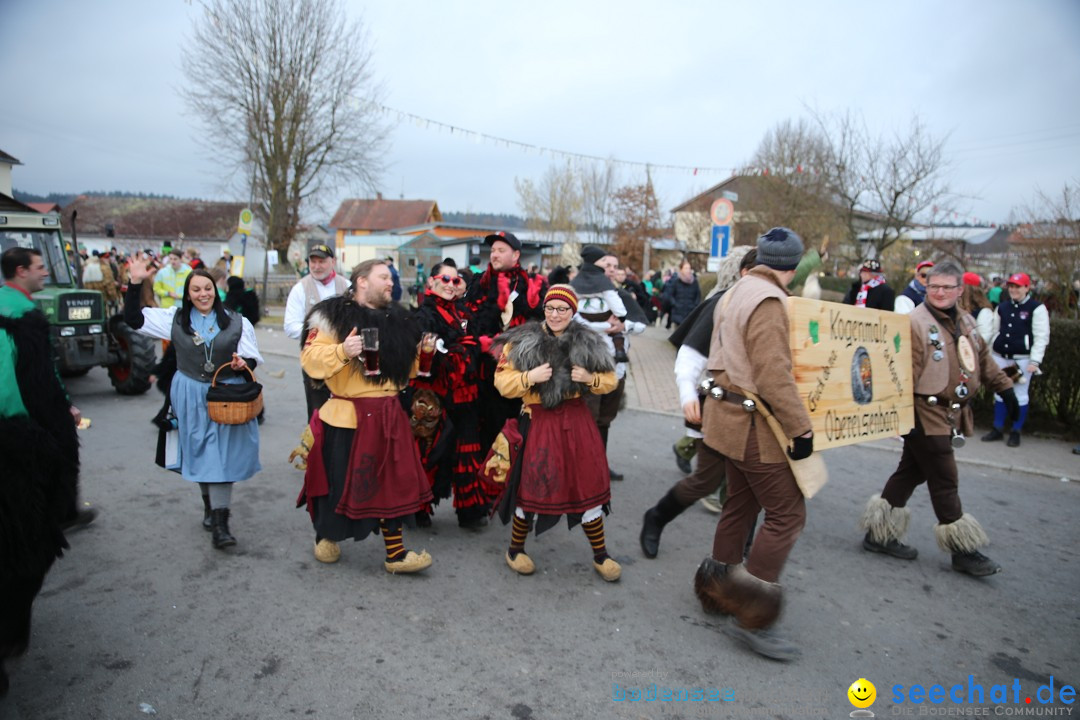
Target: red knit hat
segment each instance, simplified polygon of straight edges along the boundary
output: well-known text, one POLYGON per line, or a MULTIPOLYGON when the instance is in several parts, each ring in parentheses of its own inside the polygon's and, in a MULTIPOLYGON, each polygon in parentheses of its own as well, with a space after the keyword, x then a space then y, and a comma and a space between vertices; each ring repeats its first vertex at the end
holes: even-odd
POLYGON ((923 261, 917 264, 916 269, 916 273, 924 268, 933 267, 934 263, 928 260, 927 261, 923 261))
POLYGON ((551 285, 546 294, 544 300, 545 304, 549 299, 557 299, 566 302, 576 314, 578 307, 578 297, 575 291, 570 285, 564 284, 551 285))
POLYGON ((977 287, 981 287, 982 283, 982 278, 977 273, 971 272, 965 272, 963 276, 963 284, 977 287))

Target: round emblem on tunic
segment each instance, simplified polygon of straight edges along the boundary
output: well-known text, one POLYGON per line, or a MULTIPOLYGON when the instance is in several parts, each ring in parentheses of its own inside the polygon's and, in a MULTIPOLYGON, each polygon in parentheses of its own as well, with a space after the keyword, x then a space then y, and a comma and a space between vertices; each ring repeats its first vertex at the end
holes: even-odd
POLYGON ((976 358, 974 350, 970 341, 966 336, 960 336, 957 341, 957 350, 961 365, 966 372, 973 373, 976 367, 976 358))

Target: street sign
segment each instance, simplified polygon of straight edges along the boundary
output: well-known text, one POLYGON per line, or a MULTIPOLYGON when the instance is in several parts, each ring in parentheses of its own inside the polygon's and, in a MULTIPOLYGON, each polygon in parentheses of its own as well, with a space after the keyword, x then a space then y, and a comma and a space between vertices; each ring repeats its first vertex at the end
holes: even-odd
POLYGON ((723 258, 728 255, 731 242, 731 225, 714 225, 712 228, 712 237, 710 256, 723 258))
POLYGON ((713 224, 719 226, 730 225, 734 214, 734 207, 732 201, 723 197, 715 200, 711 205, 710 214, 713 224))
POLYGON ((245 235, 249 235, 252 233, 253 225, 253 214, 250 208, 243 208, 240 213, 238 225, 238 232, 245 235))
POLYGON ((721 196, 726 199, 732 202, 738 202, 738 193, 726 190, 721 192, 721 196))

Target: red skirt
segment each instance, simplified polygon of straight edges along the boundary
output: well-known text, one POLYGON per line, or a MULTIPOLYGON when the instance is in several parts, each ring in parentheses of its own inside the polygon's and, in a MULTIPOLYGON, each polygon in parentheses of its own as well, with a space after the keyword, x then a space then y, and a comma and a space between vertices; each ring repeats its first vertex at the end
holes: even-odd
POLYGON ((315 442, 310 452, 304 487, 298 500, 298 506, 306 502, 309 512, 314 512, 313 499, 330 495, 330 484, 342 483, 340 498, 333 511, 350 519, 375 518, 398 518, 414 514, 432 500, 431 488, 417 451, 408 418, 396 396, 375 398, 352 398, 358 420, 349 455, 348 469, 343 478, 328 478, 324 463, 322 422, 315 416, 311 423, 315 442))
POLYGON ((577 398, 565 401, 552 410, 539 405, 531 405, 531 420, 525 445, 519 460, 521 467, 521 479, 515 503, 524 511, 547 515, 579 514, 610 502, 610 479, 605 450, 596 425, 584 400, 577 398))

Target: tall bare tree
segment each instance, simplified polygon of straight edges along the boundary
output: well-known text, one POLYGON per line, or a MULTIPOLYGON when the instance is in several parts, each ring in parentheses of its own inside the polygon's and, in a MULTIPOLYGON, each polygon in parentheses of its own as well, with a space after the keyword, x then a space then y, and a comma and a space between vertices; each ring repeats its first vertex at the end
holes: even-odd
POLYGON ((266 223, 268 246, 284 252, 295 235, 303 205, 328 185, 338 183, 373 190, 383 167, 389 132, 377 100, 382 92, 373 75, 370 47, 361 21, 348 22, 338 0, 204 0, 205 11, 183 53, 182 64, 188 82, 182 93, 190 107, 206 126, 208 140, 233 169, 252 179, 256 208, 266 223))
POLYGON ((1025 220, 1017 228, 1010 241, 1021 262, 1021 269, 1026 269, 1045 283, 1042 288, 1049 309, 1059 316, 1076 318, 1080 316, 1076 292, 1080 278, 1080 182, 1066 183, 1059 195, 1037 190, 1033 199, 1024 205, 1017 213, 1025 220))
POLYGON ((822 170, 834 199, 841 206, 849 241, 857 243, 857 237, 870 221, 874 227, 868 244, 880 258, 888 248, 902 239, 904 232, 924 221, 932 221, 934 214, 950 210, 955 197, 947 181, 949 162, 945 154, 945 146, 948 136, 934 136, 920 118, 912 116, 906 130, 895 132, 889 137, 871 135, 861 119, 848 112, 842 115, 811 114, 823 140, 824 156, 822 170))
POLYGON ((580 249, 576 235, 583 207, 582 186, 578 170, 569 161, 564 165, 554 164, 548 167, 541 179, 535 183, 530 179, 515 178, 515 188, 517 192, 519 208, 526 217, 526 226, 546 238, 549 242, 562 244, 561 262, 565 264, 576 264, 580 259, 580 249))
POLYGON ((605 243, 613 221, 613 194, 616 188, 617 179, 614 163, 609 160, 601 164, 591 161, 579 168, 578 172, 581 185, 582 207, 582 221, 591 243, 605 243))

